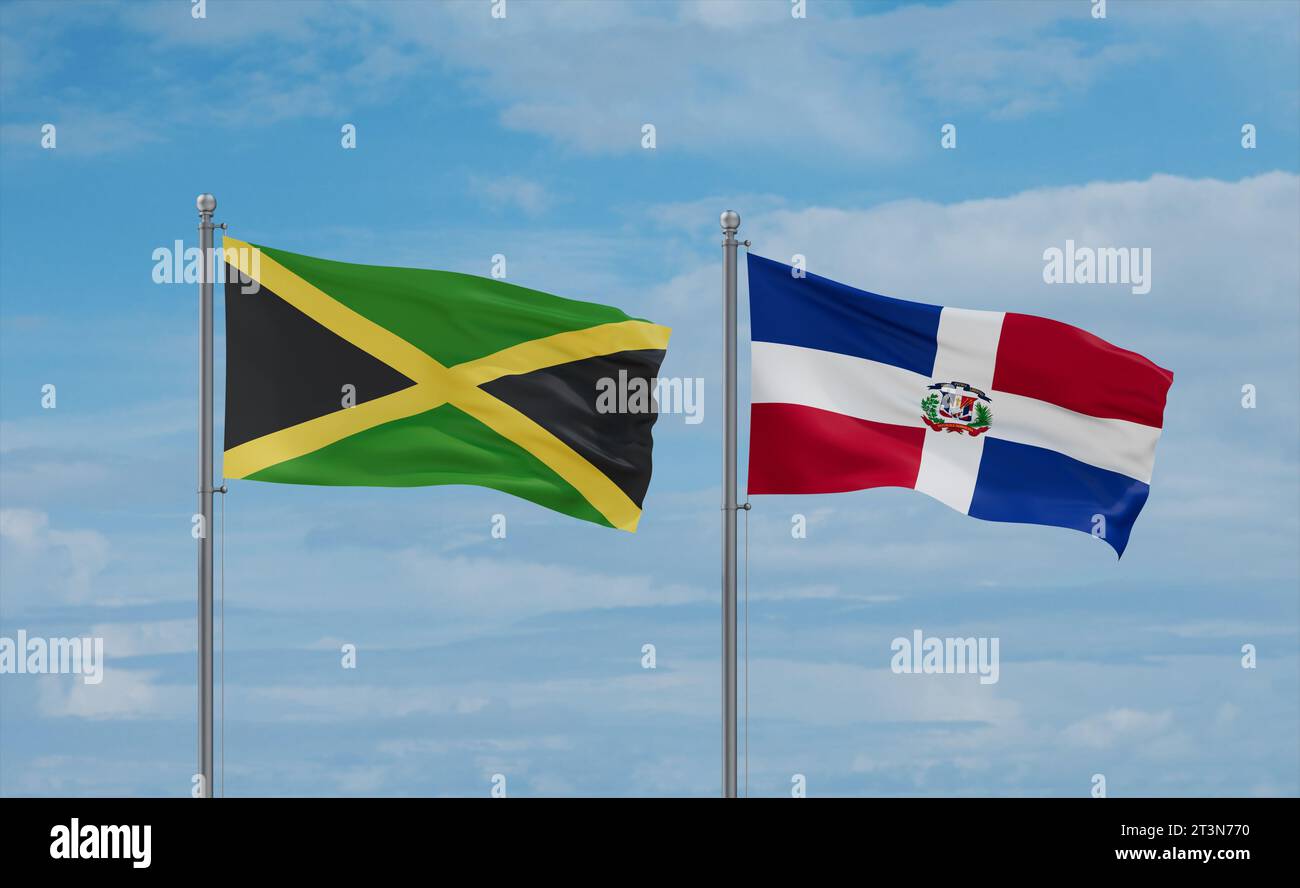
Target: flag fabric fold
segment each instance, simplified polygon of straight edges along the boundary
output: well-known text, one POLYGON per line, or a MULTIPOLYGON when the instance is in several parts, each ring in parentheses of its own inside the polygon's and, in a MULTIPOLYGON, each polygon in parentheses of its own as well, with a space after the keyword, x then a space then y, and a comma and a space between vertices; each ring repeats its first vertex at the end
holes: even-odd
POLYGON ((567 299, 488 278, 442 271, 360 265, 319 259, 226 238, 223 253, 227 261, 225 477, 295 484, 389 486, 468 484, 494 488, 577 518, 634 532, 651 476, 654 412, 601 411, 597 404, 600 380, 639 377, 654 383, 671 331, 608 306, 567 299))
POLYGON ((830 493, 888 486, 916 489, 967 515, 987 520, 1052 525, 1080 530, 1105 539, 1121 556, 1147 497, 1172 373, 1141 356, 1067 324, 1019 313, 957 309, 884 297, 810 274, 798 277, 790 266, 751 254, 748 260, 752 347, 751 419, 748 488, 750 494, 830 493))

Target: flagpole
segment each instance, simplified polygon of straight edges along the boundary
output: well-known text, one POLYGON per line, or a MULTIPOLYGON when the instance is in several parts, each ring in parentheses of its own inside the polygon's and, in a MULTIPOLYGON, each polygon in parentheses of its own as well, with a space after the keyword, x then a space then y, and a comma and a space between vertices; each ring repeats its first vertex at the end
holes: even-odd
POLYGON ((737 598, 736 567, 737 483, 737 248, 740 242, 735 237, 741 222, 739 214, 731 210, 721 213, 720 221, 723 232, 723 359, 724 369, 723 392, 724 438, 722 593, 723 797, 737 798, 737 598))
POLYGON ((199 231, 201 252, 199 337, 200 347, 198 494, 203 533, 199 541, 198 570, 198 648, 199 764, 202 777, 202 797, 213 797, 213 527, 213 449, 213 249, 215 197, 205 192, 197 197, 196 204, 200 217, 199 231))

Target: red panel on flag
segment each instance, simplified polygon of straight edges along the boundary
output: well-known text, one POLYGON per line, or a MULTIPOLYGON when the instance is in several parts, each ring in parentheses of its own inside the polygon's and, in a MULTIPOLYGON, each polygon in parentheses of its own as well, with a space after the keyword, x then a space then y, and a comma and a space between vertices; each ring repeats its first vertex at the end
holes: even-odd
POLYGON ((1162 429, 1167 392, 1174 375, 1135 352, 1122 349, 1076 327, 1048 319, 1008 312, 1003 320, 992 389, 1044 401, 1090 416, 1126 420, 1162 429))
POLYGON ((748 488, 749 494, 809 494, 841 492, 887 486, 913 488, 918 475, 926 429, 874 422, 806 406, 778 403, 759 403, 751 405, 751 419, 748 488))

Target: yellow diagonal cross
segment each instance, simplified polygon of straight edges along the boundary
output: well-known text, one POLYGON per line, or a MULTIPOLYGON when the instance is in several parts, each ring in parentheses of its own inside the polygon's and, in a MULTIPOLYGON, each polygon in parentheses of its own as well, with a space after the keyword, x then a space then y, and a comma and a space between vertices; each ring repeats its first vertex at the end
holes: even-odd
POLYGON ((226 236, 224 257, 245 275, 255 279, 310 318, 411 379, 414 386, 274 432, 224 451, 224 476, 242 479, 270 466, 311 453, 337 441, 379 425, 452 404, 541 460, 589 501, 616 528, 634 530, 641 511, 615 483, 583 457, 529 417, 482 389, 481 385, 506 375, 522 374, 555 365, 628 350, 666 349, 671 330, 660 325, 630 320, 561 333, 508 347, 488 356, 447 367, 407 341, 342 304, 262 252, 253 262, 254 246, 226 236))

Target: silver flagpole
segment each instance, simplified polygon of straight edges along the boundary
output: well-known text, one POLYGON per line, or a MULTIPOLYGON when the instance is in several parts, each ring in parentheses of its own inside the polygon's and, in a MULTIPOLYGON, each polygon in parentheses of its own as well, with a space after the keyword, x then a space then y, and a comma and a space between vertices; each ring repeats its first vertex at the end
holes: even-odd
POLYGON ((737 798, 737 600, 736 547, 737 503, 736 498, 737 440, 737 249, 739 242, 735 236, 741 221, 738 212, 724 211, 719 219, 724 233, 723 308, 723 348, 724 468, 723 491, 722 614, 723 778, 723 795, 727 798, 737 798))
POLYGON ((213 195, 205 193, 197 197, 196 204, 200 217, 199 231, 201 256, 199 336, 200 342, 199 432, 198 489, 203 532, 200 541, 198 564, 198 604, 199 762, 202 779, 202 797, 211 798, 213 794, 213 492, 212 482, 213 462, 213 226, 212 217, 217 202, 213 195))

